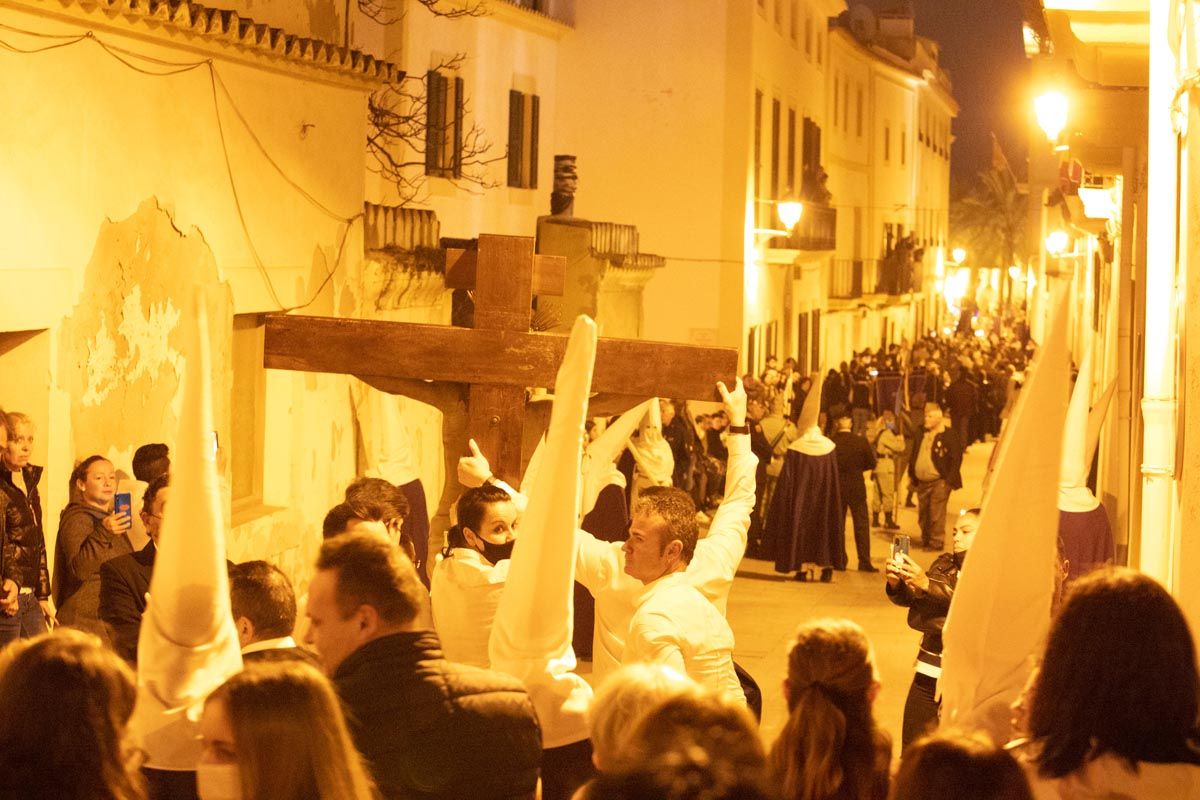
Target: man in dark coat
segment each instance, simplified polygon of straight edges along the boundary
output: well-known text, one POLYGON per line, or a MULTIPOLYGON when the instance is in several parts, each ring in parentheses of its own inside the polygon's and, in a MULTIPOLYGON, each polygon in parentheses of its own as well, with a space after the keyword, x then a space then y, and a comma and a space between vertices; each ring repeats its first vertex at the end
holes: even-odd
POLYGON ((962 487, 960 468, 962 457, 962 449, 955 431, 948 427, 941 406, 931 403, 926 406, 924 427, 917 432, 908 469, 910 479, 917 488, 919 521, 921 529, 921 544, 925 549, 942 550, 944 546, 947 501, 951 492, 962 487))
POLYGON ((839 518, 844 526, 847 509, 852 516, 855 542, 858 560, 858 570, 864 572, 878 572, 876 568, 871 564, 869 514, 864 472, 874 470, 876 463, 875 454, 865 437, 852 431, 852 419, 844 414, 835 421, 836 431, 832 437, 835 447, 834 453, 838 464, 838 480, 840 495, 840 513, 839 518))
POLYGON ((100 568, 99 617, 109 631, 113 647, 120 656, 132 665, 136 665, 141 620, 147 605, 146 596, 149 590, 166 501, 170 490, 168 475, 164 474, 150 483, 144 495, 143 507, 140 513, 143 524, 150 539, 142 549, 104 562, 100 568))
POLYGON ((307 612, 310 622, 308 642, 313 644, 343 704, 354 743, 366 760, 384 800, 522 800, 535 797, 542 754, 541 731, 534 708, 521 681, 511 676, 445 661, 437 636, 428 626, 427 596, 410 560, 381 538, 368 533, 348 533, 323 542, 309 591, 307 612))
POLYGON ((951 419, 951 426, 954 430, 962 447, 966 449, 976 438, 973 432, 971 422, 979 410, 979 388, 968 370, 960 366, 946 391, 944 404, 948 407, 951 419))
POLYGON ((257 560, 235 564, 229 569, 231 609, 238 635, 243 661, 247 663, 258 661, 301 661, 319 667, 319 662, 311 652, 298 646, 292 636, 297 616, 296 598, 290 581, 280 569, 265 561, 257 560))

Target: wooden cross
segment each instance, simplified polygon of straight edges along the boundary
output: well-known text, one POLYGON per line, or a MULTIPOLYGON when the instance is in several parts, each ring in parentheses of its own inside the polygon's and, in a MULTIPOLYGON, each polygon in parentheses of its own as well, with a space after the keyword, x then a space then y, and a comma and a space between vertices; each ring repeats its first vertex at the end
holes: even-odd
MULTIPOLYGON (((476 251, 456 248, 447 250, 447 287, 474 289, 474 328, 340 318, 272 314, 266 317, 264 363, 267 368, 351 374, 380 389, 428 401, 430 381, 469 385, 468 432, 488 455, 497 475, 515 485, 520 476, 527 387, 552 387, 566 348, 565 335, 529 332, 533 294, 562 294, 566 258, 534 255, 533 238, 481 234, 476 251)), ((592 392, 641 399, 655 396, 705 400, 716 399, 715 383, 721 379, 731 384, 737 369, 737 350, 608 338, 599 339, 592 392)))

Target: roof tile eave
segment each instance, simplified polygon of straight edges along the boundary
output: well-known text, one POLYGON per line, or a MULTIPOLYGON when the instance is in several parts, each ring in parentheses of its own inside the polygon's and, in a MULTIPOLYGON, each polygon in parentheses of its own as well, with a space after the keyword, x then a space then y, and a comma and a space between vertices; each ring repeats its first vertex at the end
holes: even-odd
POLYGON ((232 10, 214 8, 189 0, 62 0, 65 5, 82 9, 99 8, 120 14, 129 19, 153 23, 152 28, 185 32, 221 43, 229 43, 270 56, 283 57, 316 68, 376 81, 391 82, 403 76, 403 71, 393 63, 380 60, 369 53, 313 38, 297 36, 277 27, 257 22, 232 10))

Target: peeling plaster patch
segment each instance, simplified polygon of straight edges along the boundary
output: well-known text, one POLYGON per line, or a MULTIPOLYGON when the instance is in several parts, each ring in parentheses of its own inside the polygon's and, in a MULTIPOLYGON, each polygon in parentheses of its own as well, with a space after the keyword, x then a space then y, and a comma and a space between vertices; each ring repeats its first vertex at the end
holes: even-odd
POLYGON ((87 350, 88 356, 86 362, 87 388, 80 400, 84 406, 99 406, 117 384, 120 374, 117 368, 116 342, 108 332, 106 320, 102 315, 99 328, 95 335, 87 341, 87 350))
POLYGON ((145 375, 152 377, 165 365, 173 366, 177 375, 182 373, 181 354, 169 344, 169 335, 178 325, 182 316, 169 297, 163 302, 149 304, 143 314, 141 286, 135 285, 123 304, 118 332, 128 341, 128 355, 122 365, 122 371, 127 381, 133 381, 145 375))
POLYGON ((227 440, 231 378, 232 300, 228 285, 220 281, 213 253, 196 229, 184 234, 154 198, 148 198, 129 218, 105 221, 100 228, 89 263, 84 270, 82 292, 71 314, 63 320, 59 362, 59 378, 75 400, 71 407, 72 455, 79 456, 94 452, 127 452, 149 441, 174 442, 181 399, 179 391, 184 355, 179 348, 182 323, 197 293, 206 296, 213 358, 212 378, 215 422, 223 438, 227 440))

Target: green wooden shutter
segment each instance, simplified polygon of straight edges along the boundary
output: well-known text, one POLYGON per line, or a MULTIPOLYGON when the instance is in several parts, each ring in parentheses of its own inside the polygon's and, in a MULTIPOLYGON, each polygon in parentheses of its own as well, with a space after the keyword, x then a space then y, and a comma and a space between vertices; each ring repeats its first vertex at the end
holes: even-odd
POLYGON ((524 137, 522 128, 523 120, 523 104, 524 96, 520 91, 510 90, 509 97, 509 121, 507 162, 508 160, 508 186, 515 187, 521 187, 522 161, 524 137))

